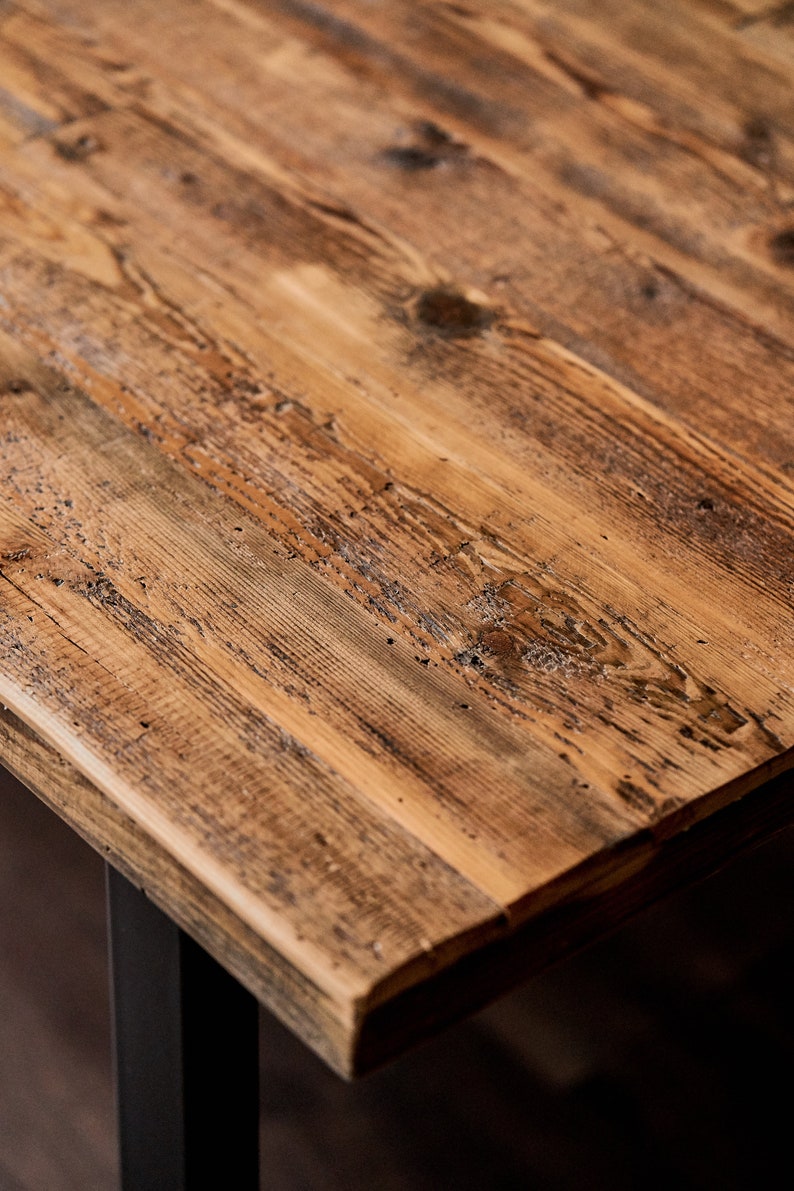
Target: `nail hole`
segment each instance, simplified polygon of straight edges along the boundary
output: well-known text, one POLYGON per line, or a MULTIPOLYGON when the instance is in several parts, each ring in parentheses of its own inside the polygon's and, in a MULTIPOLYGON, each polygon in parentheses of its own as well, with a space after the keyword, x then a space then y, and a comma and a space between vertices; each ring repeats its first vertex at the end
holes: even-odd
POLYGON ((434 152, 415 145, 408 146, 393 146, 385 151, 384 156, 390 163, 408 172, 434 169, 441 163, 442 159, 440 155, 434 152))
POLYGON ((78 162, 86 159, 101 148, 99 141, 91 134, 85 133, 73 141, 55 141, 55 148, 58 154, 65 160, 71 162, 78 162))
POLYGON ((385 150, 382 156, 390 164, 408 172, 415 172, 432 170, 452 160, 462 158, 467 152, 467 146, 458 142, 449 134, 432 121, 422 121, 414 126, 414 140, 409 144, 391 146, 385 150))

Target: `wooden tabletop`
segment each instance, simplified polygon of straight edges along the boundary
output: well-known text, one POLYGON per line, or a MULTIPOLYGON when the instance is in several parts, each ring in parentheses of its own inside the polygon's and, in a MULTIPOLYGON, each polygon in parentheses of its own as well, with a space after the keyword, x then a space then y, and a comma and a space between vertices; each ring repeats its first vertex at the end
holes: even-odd
POLYGON ((794 42, 789 8, 747 0, 468 0, 463 4, 398 0, 1 0, 0 5, 0 555, 0 757, 343 1073, 365 1069, 498 991, 527 970, 791 813, 790 784, 761 785, 794 765, 794 42))

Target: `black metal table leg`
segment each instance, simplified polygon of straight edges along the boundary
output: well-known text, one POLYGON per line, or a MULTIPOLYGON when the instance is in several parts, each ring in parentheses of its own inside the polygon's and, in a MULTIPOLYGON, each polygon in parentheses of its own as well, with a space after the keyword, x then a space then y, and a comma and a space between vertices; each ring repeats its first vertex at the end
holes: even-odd
POLYGON ((258 1188, 258 1003, 235 979, 119 873, 107 865, 108 909, 122 1183, 123 1191, 201 1191, 209 1187, 254 1191, 258 1188))

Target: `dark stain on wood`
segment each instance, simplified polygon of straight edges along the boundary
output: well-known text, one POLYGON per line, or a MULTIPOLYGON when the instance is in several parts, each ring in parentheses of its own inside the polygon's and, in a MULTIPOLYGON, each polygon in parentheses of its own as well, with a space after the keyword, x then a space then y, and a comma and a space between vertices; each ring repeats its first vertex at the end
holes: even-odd
POLYGON ((98 139, 89 133, 84 133, 71 140, 67 140, 59 137, 53 142, 56 151, 63 160, 73 163, 82 162, 101 150, 102 146, 98 139))
POLYGON ((493 311, 467 297, 460 291, 440 287, 425 292, 420 297, 416 305, 416 315, 421 324, 437 334, 453 339, 468 338, 482 333, 492 325, 495 316, 493 311))
POLYGON ((776 143, 772 123, 763 116, 756 115, 747 120, 742 130, 743 138, 740 144, 740 155, 751 164, 762 170, 768 170, 774 167, 776 160, 776 143))
POLYGON ((408 173, 425 171, 444 166, 459 165, 466 161, 469 148, 432 121, 419 121, 414 127, 410 136, 404 142, 393 145, 383 151, 382 156, 386 162, 408 173))
POLYGON ((777 231, 770 239, 769 246, 772 257, 776 264, 789 268, 794 268, 794 226, 777 231))

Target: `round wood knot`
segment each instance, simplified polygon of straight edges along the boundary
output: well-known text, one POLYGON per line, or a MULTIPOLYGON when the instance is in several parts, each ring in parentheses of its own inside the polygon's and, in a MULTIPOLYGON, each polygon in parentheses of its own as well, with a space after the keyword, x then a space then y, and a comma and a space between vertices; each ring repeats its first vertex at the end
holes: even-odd
POLYGON ((425 292, 419 300, 416 310, 418 319, 427 327, 440 334, 453 338, 469 337, 480 333, 490 326, 494 317, 493 311, 471 300, 461 293, 454 290, 440 287, 425 292))
POLYGON ((513 653, 515 649, 515 644, 513 638, 508 632, 502 630, 494 629, 486 632, 481 635, 480 642, 482 648, 493 654, 500 656, 507 656, 513 653))

